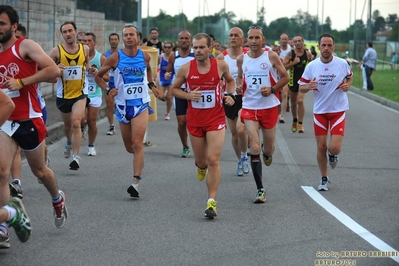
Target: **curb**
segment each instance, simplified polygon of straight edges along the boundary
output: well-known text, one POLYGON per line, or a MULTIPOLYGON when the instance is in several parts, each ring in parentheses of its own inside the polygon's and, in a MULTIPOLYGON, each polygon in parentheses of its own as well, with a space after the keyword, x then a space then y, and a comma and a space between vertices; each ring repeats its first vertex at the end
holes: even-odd
POLYGON ((361 89, 351 86, 350 89, 351 92, 358 94, 366 98, 381 104, 396 110, 399 111, 399 103, 392 101, 377 95, 373 94, 366 90, 361 89))
MULTIPOLYGON (((47 135, 46 142, 48 145, 51 144, 55 143, 56 141, 65 137, 64 128, 64 123, 62 122, 57 122, 57 123, 47 126, 47 135)), ((106 117, 106 106, 104 105, 100 107, 100 108, 98 116, 97 121, 105 117, 106 117)))

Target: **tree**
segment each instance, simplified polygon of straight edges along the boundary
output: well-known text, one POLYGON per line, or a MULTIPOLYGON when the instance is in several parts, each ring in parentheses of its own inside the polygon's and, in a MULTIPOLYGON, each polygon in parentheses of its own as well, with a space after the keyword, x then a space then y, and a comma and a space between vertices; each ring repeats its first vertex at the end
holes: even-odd
POLYGON ((392 28, 396 21, 397 22, 399 21, 398 18, 397 14, 388 14, 388 17, 386 19, 386 25, 390 28, 392 28))

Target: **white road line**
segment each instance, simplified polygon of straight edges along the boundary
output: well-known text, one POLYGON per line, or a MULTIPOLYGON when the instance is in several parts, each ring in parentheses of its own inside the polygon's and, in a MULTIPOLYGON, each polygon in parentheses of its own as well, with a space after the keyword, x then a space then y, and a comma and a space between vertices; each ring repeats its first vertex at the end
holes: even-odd
MULTIPOLYGON (((398 251, 393 248, 371 233, 340 210, 323 197, 323 196, 312 187, 306 186, 301 186, 302 189, 317 203, 328 212, 332 215, 339 221, 362 238, 379 250, 384 251, 396 252, 398 255, 398 251)), ((394 261, 399 262, 399 256, 394 256, 396 257, 391 257, 394 261)))
MULTIPOLYGON (((317 203, 344 225, 361 237, 369 243, 381 251, 389 251, 398 253, 398 251, 393 248, 371 233, 348 216, 332 204, 326 199, 317 191, 313 187, 309 186, 301 186, 302 189, 317 203)), ((308 184, 309 182, 303 174, 298 166, 289 149, 278 126, 276 132, 276 140, 278 145, 285 160, 288 165, 289 169, 294 173, 299 174, 304 178, 308 184)), ((391 257, 390 258, 399 263, 399 256, 391 257)))

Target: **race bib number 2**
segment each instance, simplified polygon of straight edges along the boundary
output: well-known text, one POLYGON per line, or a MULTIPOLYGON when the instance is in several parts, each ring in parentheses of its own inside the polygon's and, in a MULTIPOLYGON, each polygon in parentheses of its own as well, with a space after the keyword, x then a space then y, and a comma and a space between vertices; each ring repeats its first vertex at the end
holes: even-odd
POLYGON ((205 90, 200 92, 202 93, 200 100, 198 101, 192 101, 192 106, 193 108, 202 109, 206 109, 215 107, 215 101, 216 103, 215 95, 215 91, 207 91, 205 90))

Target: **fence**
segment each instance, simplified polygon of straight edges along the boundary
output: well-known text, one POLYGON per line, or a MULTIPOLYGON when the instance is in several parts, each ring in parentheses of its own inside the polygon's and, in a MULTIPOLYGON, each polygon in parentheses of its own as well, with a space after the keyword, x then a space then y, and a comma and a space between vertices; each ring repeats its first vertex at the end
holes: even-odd
MULTIPOLYGON (((96 35, 97 39, 96 49, 101 52, 105 52, 108 42, 109 33, 116 32, 121 36, 122 30, 126 23, 122 21, 115 21, 105 20, 105 14, 103 13, 75 9, 75 1, 67 0, 1 0, 0 3, 4 5, 11 5, 18 11, 20 18, 20 24, 26 26, 28 37, 38 43, 46 53, 50 53, 53 47, 54 47, 63 41, 59 28, 61 24, 67 21, 75 21, 79 31, 92 32, 96 35)), ((42 89, 42 93, 46 98, 55 96, 56 91, 54 84, 43 84, 42 89)))

